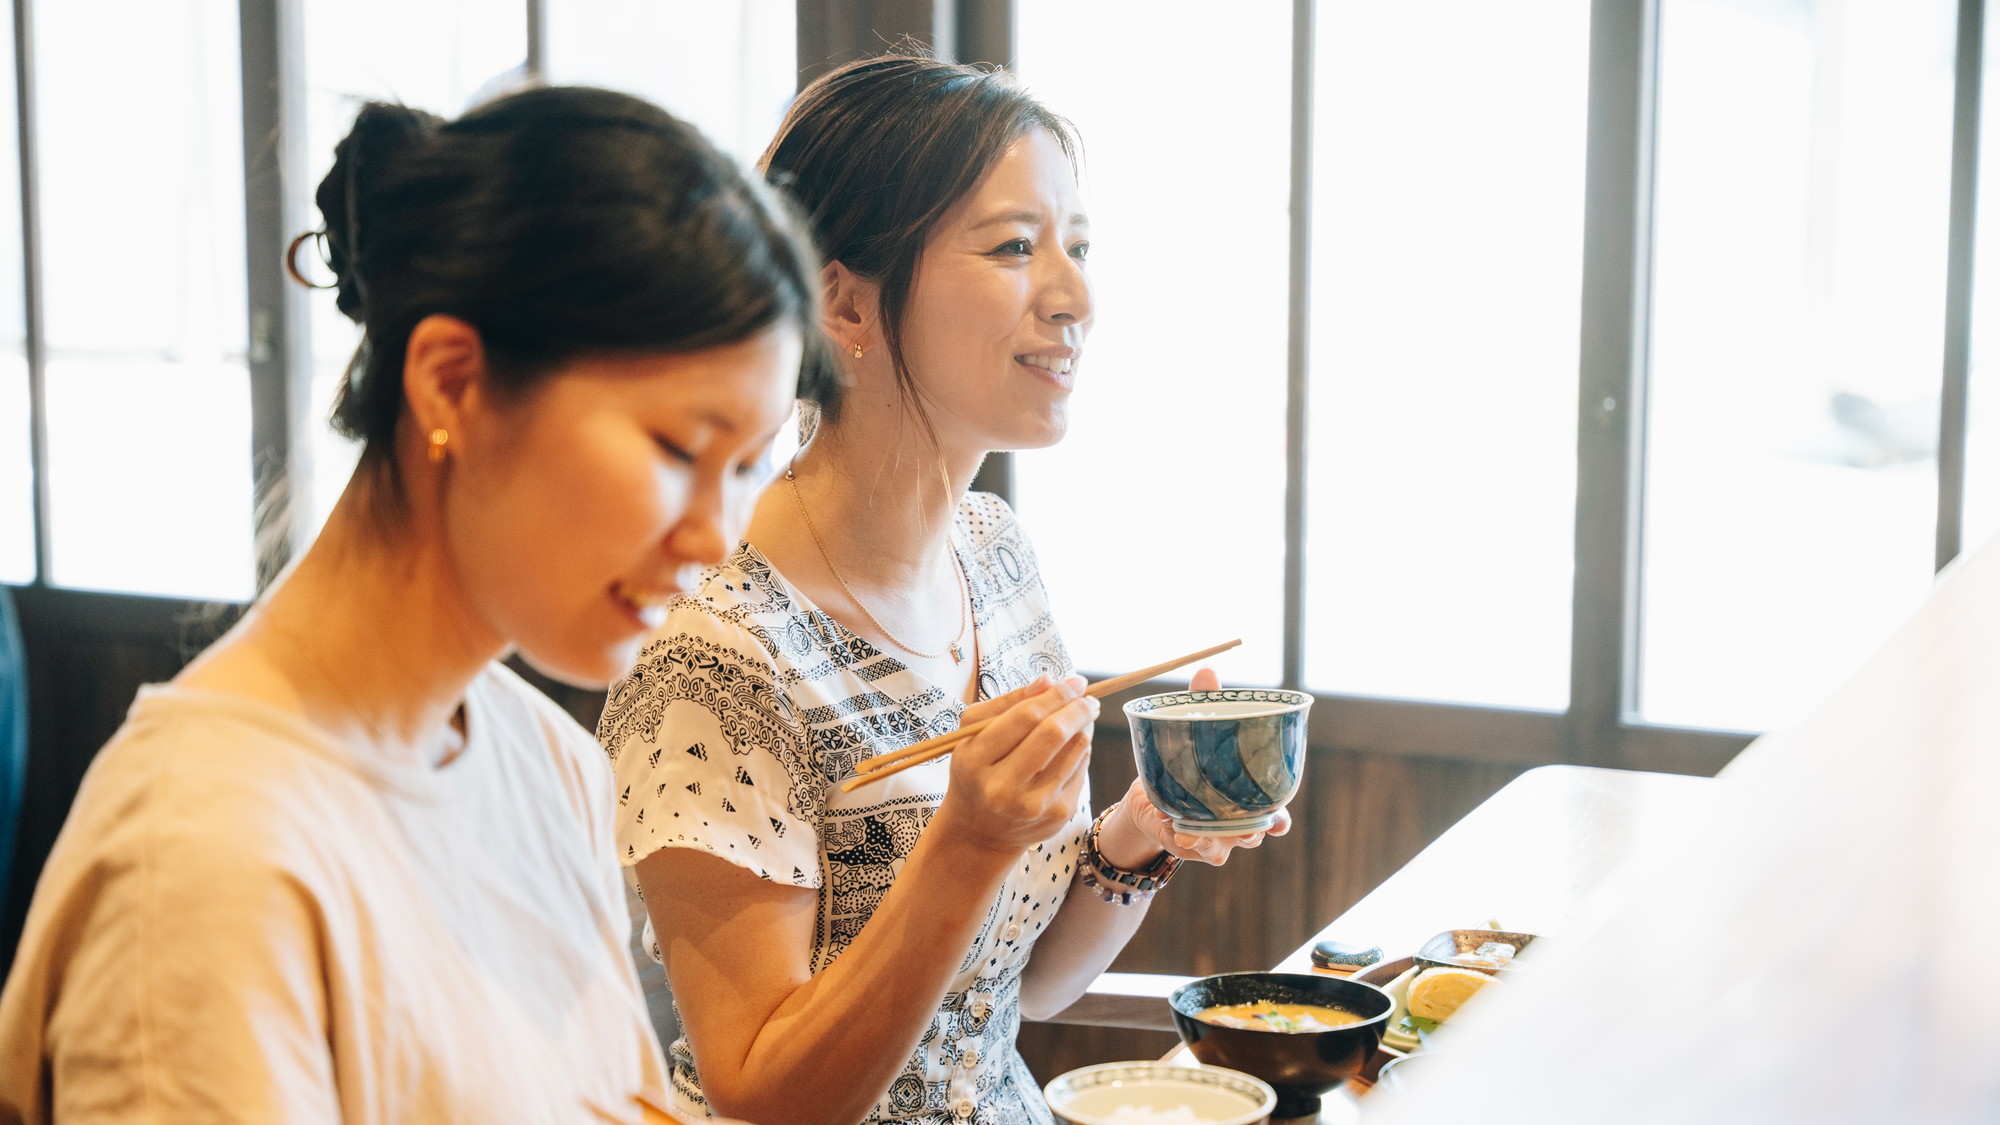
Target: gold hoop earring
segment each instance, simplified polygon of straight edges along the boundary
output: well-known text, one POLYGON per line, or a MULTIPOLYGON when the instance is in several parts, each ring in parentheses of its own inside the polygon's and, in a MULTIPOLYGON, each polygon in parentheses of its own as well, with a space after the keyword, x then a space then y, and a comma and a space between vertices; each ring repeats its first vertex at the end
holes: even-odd
POLYGON ((444 428, 435 428, 430 432, 427 452, 428 460, 433 464, 438 464, 444 462, 446 455, 446 447, 449 440, 449 433, 444 428))
POLYGON ((857 342, 853 346, 853 350, 852 354, 855 359, 860 359, 863 355, 863 349, 861 344, 857 342))

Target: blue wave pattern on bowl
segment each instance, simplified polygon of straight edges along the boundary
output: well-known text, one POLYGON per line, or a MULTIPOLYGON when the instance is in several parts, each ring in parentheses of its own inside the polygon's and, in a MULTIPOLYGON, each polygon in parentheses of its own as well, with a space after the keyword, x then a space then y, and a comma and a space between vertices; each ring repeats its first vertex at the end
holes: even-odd
POLYGON ((1238 834, 1267 827, 1298 787, 1305 759, 1306 720, 1312 697, 1300 692, 1272 689, 1227 689, 1209 692, 1179 692, 1143 697, 1124 706, 1132 732, 1135 760, 1149 798, 1184 831, 1238 834), (1197 717, 1187 711, 1211 712, 1197 717))

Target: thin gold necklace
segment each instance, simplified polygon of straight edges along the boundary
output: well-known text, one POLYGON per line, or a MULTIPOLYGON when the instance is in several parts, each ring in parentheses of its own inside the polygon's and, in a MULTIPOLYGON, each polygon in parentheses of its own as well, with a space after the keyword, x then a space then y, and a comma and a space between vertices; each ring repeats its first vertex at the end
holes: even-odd
POLYGON ((853 603, 880 634, 906 653, 925 659, 934 659, 948 655, 957 663, 963 663, 963 654, 960 645, 966 631, 968 598, 965 578, 955 550, 947 546, 959 592, 960 619, 957 633, 943 652, 925 653, 901 641, 872 614, 837 569, 812 520, 797 485, 793 466, 788 463, 785 473, 796 505, 824 561, 835 579, 853 603))

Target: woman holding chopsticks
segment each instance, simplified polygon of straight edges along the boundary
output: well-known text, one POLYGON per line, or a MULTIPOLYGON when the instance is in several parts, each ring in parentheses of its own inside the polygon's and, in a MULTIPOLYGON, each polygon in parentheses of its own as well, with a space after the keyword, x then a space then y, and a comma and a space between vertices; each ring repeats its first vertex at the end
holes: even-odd
POLYGON ((999 72, 891 56, 838 68, 802 91, 764 159, 765 172, 808 210, 824 255, 822 320, 834 369, 806 406, 809 439, 761 498, 745 541, 693 595, 676 601, 630 676, 614 688, 599 729, 618 775, 620 859, 635 869, 686 1032, 670 1051, 677 1104, 767 1123, 929 1120, 1048 1122, 1049 1114, 1013 1043, 1022 1015, 1050 1016, 1077 998, 1138 927, 1149 895, 1184 857, 1216 862, 1262 835, 1206 842, 1175 835, 1137 786, 1093 818, 1087 788, 1089 737, 1099 707, 1072 673, 1023 531, 1003 501, 967 489, 985 454, 1059 441, 1092 314, 1087 231, 1071 129, 999 72), (981 719, 992 721, 946 756, 849 790, 858 763, 981 719))

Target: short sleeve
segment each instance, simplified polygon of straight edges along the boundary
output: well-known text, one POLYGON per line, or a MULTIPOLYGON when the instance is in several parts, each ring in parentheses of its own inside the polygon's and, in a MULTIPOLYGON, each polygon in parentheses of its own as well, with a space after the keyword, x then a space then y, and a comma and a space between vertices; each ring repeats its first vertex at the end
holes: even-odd
POLYGON ((772 882, 810 888, 821 886, 817 825, 824 802, 823 781, 807 762, 805 737, 770 654, 753 632, 719 617, 713 606, 698 597, 678 600, 663 630, 645 647, 635 668, 610 693, 597 736, 611 757, 617 792, 616 837, 620 862, 628 868, 663 847, 695 848, 714 854, 772 882))
MULTIPOLYGON (((4 1016, 7 1036, 45 1034, 47 1118, 30 1109, 24 1119, 70 1122, 337 1122, 341 1114, 328 1044, 321 943, 314 910, 299 884, 235 838, 198 830, 157 830, 149 823, 119 839, 146 844, 91 858, 38 900, 15 976, 27 976, 4 1016)), ((0 1094, 0 1118, 6 1118, 8 1098, 0 1094)))

